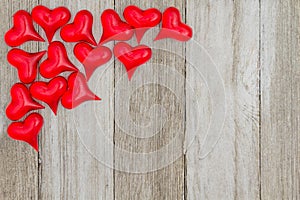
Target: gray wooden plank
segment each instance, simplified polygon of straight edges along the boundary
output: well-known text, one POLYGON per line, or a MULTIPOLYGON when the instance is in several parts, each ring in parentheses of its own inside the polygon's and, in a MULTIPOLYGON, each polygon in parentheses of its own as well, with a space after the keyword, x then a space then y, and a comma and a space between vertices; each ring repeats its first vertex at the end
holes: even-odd
POLYGON ((300 2, 296 0, 282 1, 283 2, 264 0, 261 5, 261 61, 262 71, 261 76, 262 88, 261 131, 261 189, 262 199, 300 199, 300 138, 299 134, 300 126, 300 63, 299 59, 300 45, 300 2))
MULTIPOLYGON (((152 41, 155 37, 157 33, 157 28, 156 31, 149 31, 143 38, 142 43, 151 47, 153 55, 150 61, 137 69, 132 80, 128 83, 125 67, 116 60, 115 73, 115 131, 114 140, 115 144, 114 157, 114 165, 116 170, 114 174, 115 199, 182 199, 184 195, 184 158, 182 154, 184 130, 185 104, 184 100, 185 53, 184 48, 185 44, 174 40, 166 40, 155 42, 152 41), (172 144, 173 138, 180 138, 176 145, 172 144), (176 71, 170 74, 167 69, 176 71), (170 146, 169 150, 163 149, 170 146), (120 115, 124 116, 117 120, 120 115), (171 90, 177 88, 175 92, 171 90), (164 161, 167 166, 163 166, 164 161), (126 113, 125 116, 121 113, 126 113)), ((118 1, 115 6, 117 11, 121 16, 125 7, 132 4, 144 9, 152 7, 157 8, 163 12, 168 6, 174 6, 178 8, 184 19, 185 9, 185 1, 118 1)), ((130 43, 136 45, 135 40, 130 43)))
MULTIPOLYGON (((1 82, 0 86, 1 96, 0 101, 1 111, 0 118, 1 118, 0 135, 0 199, 8 200, 13 199, 38 199, 38 155, 28 144, 10 139, 7 135, 7 128, 10 122, 5 115, 5 110, 7 105, 10 101, 10 89, 12 85, 18 81, 17 70, 8 64, 6 57, 7 52, 11 49, 5 43, 3 39, 0 40, 1 47, 0 51, 1 69, 0 78, 1 82)), ((12 17, 14 13, 21 9, 30 10, 38 2, 37 1, 23 1, 22 4, 18 1, 1 1, 0 6, 2 10, 0 14, 1 22, 1 38, 3 38, 6 31, 10 29, 13 24, 12 17)), ((23 50, 35 52, 38 51, 38 44, 29 42, 21 46, 23 50)))
MULTIPOLYGON (((105 154, 108 163, 112 161, 112 151, 106 147, 105 142, 94 137, 100 132, 97 125, 95 115, 104 115, 105 119, 101 119, 101 123, 108 132, 112 135, 113 125, 113 111, 109 105, 114 80, 113 75, 114 71, 113 66, 107 70, 100 85, 97 79, 93 76, 89 83, 89 85, 96 94, 104 100, 101 102, 88 102, 81 105, 77 108, 69 111, 60 106, 57 117, 48 109, 43 113, 46 122, 40 140, 41 151, 40 155, 39 176, 40 181, 39 190, 39 195, 41 199, 113 199, 113 171, 95 157, 94 145, 98 145, 102 147, 101 155, 105 154), (95 112, 93 105, 100 105, 103 110, 97 109, 95 112), (89 143, 90 140, 95 140, 94 144, 89 143)), ((79 10, 86 9, 90 11, 94 17, 93 32, 96 40, 99 41, 101 33, 100 13, 107 8, 113 8, 113 1, 60 1, 62 0, 51 1, 41 0, 40 4, 53 8, 60 6, 65 6, 71 10, 72 15, 72 19, 79 10)), ((82 70, 82 66, 73 55, 73 50, 74 44, 66 44, 67 51, 72 62, 82 70)), ((60 40, 59 31, 55 37, 55 40, 60 40)), ((42 45, 40 49, 47 49, 47 45, 42 45)), ((95 72, 96 76, 100 71, 95 72)), ((44 31, 40 30, 41 34, 44 31)))
MULTIPOLYGON (((186 164, 187 168, 187 199, 259 199, 259 71, 259 1, 211 1, 207 0, 197 1, 188 0, 187 5, 187 22, 194 27, 194 39, 207 50, 215 64, 224 83, 226 98, 226 112, 223 131, 215 130, 206 135, 209 128, 214 128, 222 115, 213 115, 217 111, 212 104, 216 99, 219 106, 223 104, 221 96, 214 97, 219 90, 223 90, 221 85, 217 86, 213 84, 218 81, 218 74, 212 74, 213 65, 202 66, 207 64, 205 54, 199 51, 198 66, 188 65, 187 70, 187 85, 191 86, 191 90, 187 89, 187 129, 186 134, 190 137, 196 133, 196 137, 187 152, 186 164), (195 117, 195 109, 191 103, 196 100, 200 103, 200 117, 195 117), (197 71, 202 68, 203 82, 197 71), (204 81, 215 87, 208 88, 204 81), (200 130, 194 128, 198 125, 200 130)), ((193 59, 196 49, 187 47, 187 63, 193 59)))

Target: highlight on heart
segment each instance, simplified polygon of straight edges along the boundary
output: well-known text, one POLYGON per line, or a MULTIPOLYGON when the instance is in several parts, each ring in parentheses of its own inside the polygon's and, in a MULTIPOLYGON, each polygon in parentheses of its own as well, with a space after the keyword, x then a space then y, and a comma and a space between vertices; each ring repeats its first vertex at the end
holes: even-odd
POLYGON ((38 142, 37 138, 44 121, 42 115, 34 112, 48 106, 56 116, 60 104, 67 109, 73 109, 88 101, 98 101, 102 100, 89 87, 88 82, 98 68, 105 65, 114 57, 125 67, 129 82, 134 76, 134 72, 148 62, 151 58, 153 53, 151 48, 146 44, 142 44, 146 32, 150 29, 157 26, 160 30, 157 36, 150 39, 155 41, 169 38, 181 42, 189 41, 193 36, 192 28, 182 21, 180 11, 176 8, 170 7, 163 11, 153 8, 143 10, 133 5, 127 6, 121 14, 112 9, 103 10, 100 18, 96 21, 91 13, 87 10, 82 10, 76 13, 73 21, 70 21, 72 13, 67 7, 48 8, 39 4, 30 12, 21 9, 13 15, 13 27, 7 31, 4 37, 6 44, 12 48, 7 55, 7 60, 18 72, 19 79, 11 90, 11 102, 7 105, 6 116, 13 121, 8 128, 8 134, 11 138, 26 142, 38 151, 38 142), (47 49, 43 49, 39 52, 27 52, 17 47, 29 41, 40 42, 47 42, 47 49), (84 72, 80 71, 78 67, 71 61, 65 46, 66 42, 74 44, 73 54, 82 65, 84 72), (92 27, 95 22, 102 27, 102 34, 100 38, 95 38, 92 27), (36 29, 34 25, 39 25, 47 38, 42 37, 36 29), (115 42, 112 49, 106 46, 109 42, 115 42), (38 74, 42 76, 46 81, 37 81, 38 74), (136 40, 136 45, 129 44, 129 40, 136 40), (54 40, 55 36, 59 36, 63 42, 54 40))

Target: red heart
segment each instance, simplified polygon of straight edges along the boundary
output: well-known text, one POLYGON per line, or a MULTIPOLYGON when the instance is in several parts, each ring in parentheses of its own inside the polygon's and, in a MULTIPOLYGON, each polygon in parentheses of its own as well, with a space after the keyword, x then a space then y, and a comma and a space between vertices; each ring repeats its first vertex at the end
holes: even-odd
POLYGON ((178 9, 173 7, 169 7, 164 11, 162 19, 162 28, 161 30, 155 39, 156 40, 158 40, 166 38, 170 38, 175 39, 181 41, 185 41, 189 40, 192 36, 192 28, 185 24, 181 22, 181 20, 180 13, 178 9))
POLYGON ((20 49, 13 49, 8 52, 7 57, 8 62, 12 65, 17 68, 20 81, 26 84, 28 84, 34 81, 37 75, 37 67, 38 63, 43 56, 47 52, 45 51, 34 53, 29 53, 24 51, 20 49))
POLYGON ((87 42, 95 46, 97 45, 97 44, 92 33, 93 18, 92 14, 88 11, 86 10, 82 10, 77 13, 74 19, 74 22, 63 27, 61 30, 60 34, 62 39, 67 42, 77 42, 81 41, 83 42, 87 42))
POLYGON ((97 68, 106 63, 111 59, 112 55, 111 50, 108 48, 104 46, 98 46, 95 48, 92 47, 86 43, 78 43, 74 48, 74 54, 76 57, 84 66, 87 80, 88 80, 96 69, 97 68))
POLYGON ((56 41, 51 43, 50 43, 48 47, 48 57, 45 61, 40 64, 40 74, 44 77, 49 79, 54 77, 65 71, 78 71, 78 70, 71 62, 68 57, 65 47, 61 42, 56 41))
POLYGON ((56 31, 64 25, 69 21, 71 17, 71 13, 70 12, 67 8, 63 7, 59 7, 52 10, 51 10, 44 6, 40 5, 35 7, 32 11, 32 16, 33 20, 43 28, 46 34, 48 41, 51 42, 56 31))
POLYGON ((14 122, 9 125, 7 130, 8 134, 12 139, 19 140, 26 142, 32 146, 37 152, 38 150, 38 135, 43 125, 43 118, 40 114, 36 113, 32 113, 22 122, 14 122))
POLYGON ((69 87, 67 91, 62 97, 61 103, 65 108, 70 109, 77 107, 77 106, 86 101, 93 100, 101 100, 100 98, 93 93, 92 93, 87 84, 87 81, 82 73, 78 72, 74 72, 69 76, 68 81, 68 85, 69 87))
POLYGON ((35 30, 33 24, 32 19, 29 13, 23 10, 20 10, 14 14, 13 19, 14 26, 5 34, 5 41, 8 45, 13 47, 18 46, 26 42, 31 40, 34 41, 45 41, 35 30))
POLYGON ((109 41, 114 40, 118 40, 123 41, 128 40, 133 36, 134 32, 133 27, 126 23, 127 22, 122 21, 118 14, 113 10, 111 9, 107 9, 102 13, 101 18, 102 25, 103 29, 103 33, 101 37, 100 44, 103 44, 109 41))
POLYGON ((33 97, 46 103, 47 103, 54 113, 56 116, 59 101, 62 96, 66 91, 68 86, 67 85, 67 80, 63 77, 59 76, 54 78, 48 82, 41 82, 43 81, 34 82, 30 87, 30 92, 33 97))
POLYGON ((20 83, 17 83, 12 86, 11 91, 11 99, 12 97, 11 103, 7 106, 6 113, 7 117, 12 120, 18 120, 21 118, 27 113, 32 110, 43 109, 44 109, 44 106, 43 106, 35 101, 34 101, 30 95, 29 91, 26 86, 20 83))
POLYGON ((141 45, 137 46, 133 48, 128 44, 124 42, 118 42, 114 47, 114 55, 124 64, 127 71, 128 76, 129 80, 130 80, 133 74, 137 67, 145 63, 146 62, 151 58, 152 54, 151 48, 147 47, 149 46, 141 45))
POLYGON ((132 5, 125 8, 123 15, 127 22, 132 26, 136 28, 135 33, 139 44, 145 32, 150 28, 155 26, 159 24, 161 20, 161 13, 158 9, 152 8, 146 10, 142 10, 139 8, 135 6, 132 5))

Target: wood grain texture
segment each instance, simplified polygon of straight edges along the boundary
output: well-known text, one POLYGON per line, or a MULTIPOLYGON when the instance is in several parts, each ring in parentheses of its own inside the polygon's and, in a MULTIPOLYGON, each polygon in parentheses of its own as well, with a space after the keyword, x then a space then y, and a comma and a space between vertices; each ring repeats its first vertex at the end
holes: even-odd
POLYGON ((261 137, 261 187, 262 191, 261 195, 262 199, 300 199, 300 138, 299 134, 300 126, 300 43, 300 2, 296 0, 292 0, 280 2, 275 1, 263 0, 261 7, 261 56, 262 72, 261 76, 262 90, 262 106, 261 113, 262 117, 261 126, 262 130, 261 137))
MULTIPOLYGON (((145 9, 155 7, 162 11, 167 7, 174 6, 180 10, 184 21, 193 27, 195 41, 207 51, 216 65, 224 84, 226 96, 226 114, 224 126, 217 143, 207 155, 203 155, 206 130, 211 122, 214 110, 210 92, 205 81, 212 81, 219 77, 209 75, 209 69, 203 71, 200 78, 196 66, 191 65, 192 57, 199 54, 199 63, 206 65, 204 54, 196 48, 190 48, 193 41, 186 43, 170 40, 152 42, 158 30, 148 31, 141 43, 152 47, 153 55, 149 62, 136 70, 131 82, 127 81, 125 67, 117 60, 96 71, 89 83, 90 87, 104 100, 100 103, 90 102, 70 111, 60 106, 56 117, 48 107, 40 113, 44 116, 45 124, 39 138, 40 150, 38 154, 27 144, 11 140, 5 132, 10 122, 5 116, 5 108, 10 100, 9 89, 18 78, 16 70, 7 63, 6 56, 9 49, 1 38, 0 56, 1 63, 0 104, 2 111, 0 115, 0 199, 105 199, 110 200, 145 199, 252 199, 300 199, 300 152, 299 148, 300 112, 300 2, 296 0, 279 1, 265 0, 214 1, 206 0, 139 1, 135 0, 115 1, 48 0, 18 1, 3 0, 0 4, 1 10, 1 37, 12 25, 12 15, 20 9, 31 11, 34 6, 41 4, 49 7, 66 6, 71 10, 73 18, 77 11, 84 9, 91 11, 94 17, 93 31, 98 42, 102 32, 99 18, 104 9, 113 8, 121 15, 126 6, 133 4, 145 9), (174 147, 148 158, 149 154, 168 146, 178 135, 179 141, 174 147), (199 116, 195 114, 194 100, 200 103, 199 116), (184 142, 184 137, 196 135, 195 139, 189 138, 184 142), (135 157, 136 153, 144 153, 144 156, 135 157), (128 153, 125 157, 119 149, 128 153), (175 70, 175 75, 167 69, 175 70), (164 161, 170 165, 163 166, 164 161), (104 129, 104 137, 100 136, 104 129)), ((34 52, 47 49, 48 43, 30 42, 20 46, 27 51, 34 52)), ((67 44, 67 49, 73 63, 82 70, 82 66, 74 57, 72 52, 74 44, 67 44)), ((39 28, 39 33, 45 37, 43 30, 39 28)), ((105 46, 113 47, 113 41, 105 46)), ((55 35, 55 40, 60 40, 59 35, 55 35)), ((130 43, 136 45, 134 38, 130 43)))
MULTIPOLYGON (((0 34, 1 38, 0 42, 1 46, 0 53, 1 68, 0 79, 1 81, 0 86, 1 96, 0 100, 1 112, 0 117, 1 119, 0 134, 0 199, 6 200, 17 199, 38 199, 38 166, 37 162, 38 158, 37 154, 29 145, 22 142, 13 140, 7 136, 7 126, 12 122, 6 118, 5 113, 6 107, 10 100, 10 94, 9 92, 11 87, 18 79, 17 70, 13 67, 9 65, 6 59, 6 54, 11 48, 6 45, 3 39, 6 32, 12 25, 12 15, 21 8, 25 10, 30 10, 36 5, 38 1, 25 0, 21 5, 20 1, 1 1, 0 6, 2 10, 0 14, 1 26, 0 34)), ((33 52, 38 51, 38 45, 33 43, 28 43, 22 46, 23 50, 33 52)))
MULTIPOLYGON (((87 144, 82 139, 83 134, 98 134, 97 125, 93 120, 95 117, 89 105, 93 105, 97 102, 87 102, 72 110, 66 110, 60 105, 57 116, 54 116, 50 109, 46 109, 43 113, 45 120, 45 125, 41 134, 40 140, 39 177, 39 195, 40 199, 113 199, 113 173, 111 169, 106 167, 94 157, 94 155, 88 151, 92 146, 85 147, 87 144)), ((100 13, 105 9, 113 7, 113 1, 79 1, 75 0, 71 1, 51 1, 41 0, 40 4, 53 8, 60 6, 65 6, 70 9, 72 16, 71 22, 78 11, 85 9, 90 11, 94 17, 93 32, 96 40, 99 41, 101 33, 100 13)), ((107 84, 99 87, 96 93, 104 100, 109 102, 109 96, 112 92, 113 80, 113 68, 106 73, 105 80, 107 84)), ((107 116, 105 121, 101 121, 107 130, 112 130, 113 120, 113 113, 108 105, 106 109, 101 111, 107 116)), ((73 55, 73 51, 74 43, 67 43, 66 46, 70 60, 83 72, 83 67, 73 55)), ((89 83, 92 88, 98 83, 92 78, 89 83)), ((101 146, 105 149, 104 141, 96 140, 97 144, 101 146)), ((112 159, 112 151, 106 149, 108 158, 112 159)), ((40 49, 47 49, 48 44, 40 45, 40 49)), ((61 40, 58 32, 53 40, 61 40)), ((43 30, 40 29, 41 34, 44 35, 43 30)))
MULTIPOLYGON (((114 138, 115 146, 114 160, 116 169, 119 166, 127 166, 128 173, 125 172, 115 171, 114 175, 115 199, 121 200, 126 199, 154 199, 158 200, 163 199, 183 199, 184 195, 184 159, 182 155, 184 129, 185 101, 181 102, 177 97, 184 97, 185 53, 184 44, 174 40, 169 40, 154 42, 153 41, 157 33, 149 31, 143 39, 142 44, 151 46, 153 55, 148 64, 140 66, 136 71, 131 81, 122 81, 121 84, 126 84, 127 89, 124 91, 116 91, 115 98, 115 117, 119 116, 120 112, 124 112, 128 114, 128 119, 124 119, 115 124, 115 134, 114 138), (155 157, 148 158, 151 152, 155 152, 167 146, 177 136, 181 137, 181 142, 177 148, 180 148, 179 158, 175 159, 166 167, 160 168, 159 164, 162 160, 166 160, 166 153, 170 158, 176 154, 175 148, 167 152, 159 153, 155 157), (178 75, 174 78, 163 69, 168 67, 177 71, 178 75), (116 103, 120 97, 127 97, 128 107, 116 103), (152 128, 153 136, 146 138, 139 138, 138 134, 146 134, 152 128), (117 150, 120 149, 129 152, 129 156, 125 157, 117 150), (135 83, 145 83, 140 87, 134 88, 135 83), (176 93, 169 89, 174 87, 180 88, 176 93), (144 153, 144 156, 138 157, 133 153, 144 153), (167 85, 159 84, 161 79, 165 80, 167 85), (128 125, 130 117, 134 122, 128 125), (136 162, 127 162, 131 158, 136 162), (161 119, 166 119, 163 125, 161 119), (162 65, 157 67, 154 63, 162 65), (140 173, 140 169, 146 169, 140 173), (124 126, 129 128, 124 130, 124 126), (150 79, 150 83, 146 81, 150 79), (137 126, 141 128, 134 128, 137 126)), ((121 15, 125 7, 132 4, 144 9, 153 7, 157 8, 163 12, 166 7, 173 6, 177 7, 181 12, 183 19, 185 18, 185 1, 133 1, 127 0, 125 1, 116 1, 116 9, 121 15)), ((125 69, 123 65, 116 61, 115 72, 115 88, 118 84, 118 81, 123 78, 127 79, 125 69)), ((132 45, 138 45, 133 40, 132 45)))
MULTIPOLYGON (((194 108, 188 107, 192 105, 188 95, 191 93, 187 90, 187 134, 192 135, 195 130, 190 121, 197 120, 200 125, 200 130, 194 142, 187 152, 187 199, 259 199, 259 77, 259 1, 203 1, 187 1, 187 21, 194 29, 194 37, 208 52, 216 64, 224 83, 226 98, 226 113, 224 126, 217 144, 207 156, 201 155, 203 143, 207 142, 204 137, 207 126, 211 121, 220 119, 212 118, 214 110, 210 105, 212 100, 210 92, 200 80, 199 76, 195 78, 195 67, 189 65, 187 69, 187 81, 198 94, 200 99, 200 103, 203 107, 200 118, 194 118, 194 108)), ((187 48, 187 60, 189 61, 189 56, 196 50, 187 48)), ((208 69, 202 74, 207 81, 212 81, 207 75, 208 69)), ((203 59, 199 51, 199 60, 203 59)))

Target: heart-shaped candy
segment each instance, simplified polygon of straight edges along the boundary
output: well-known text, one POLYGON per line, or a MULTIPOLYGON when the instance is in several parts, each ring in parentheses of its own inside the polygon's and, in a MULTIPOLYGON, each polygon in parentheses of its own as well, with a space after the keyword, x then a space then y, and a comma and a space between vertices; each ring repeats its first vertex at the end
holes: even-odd
POLYGON ((181 41, 185 41, 189 40, 192 36, 193 32, 192 33, 192 28, 185 24, 181 22, 181 20, 180 13, 178 9, 173 7, 169 7, 164 11, 162 19, 162 28, 161 30, 155 39, 156 40, 158 40, 166 38, 170 38, 181 41))
POLYGON ((28 84, 34 81, 37 75, 37 67, 40 60, 44 55, 47 52, 45 51, 34 53, 29 53, 24 51, 20 49, 13 49, 8 52, 7 57, 8 62, 12 65, 17 68, 20 81, 26 84, 28 84))
POLYGON ((146 10, 142 10, 136 6, 130 5, 131 6, 127 6, 124 10, 123 15, 127 22, 132 26, 136 28, 135 32, 136 34, 137 41, 139 44, 145 32, 150 28, 155 26, 159 24, 161 20, 161 13, 158 9, 152 8, 146 10))
POLYGON ((71 62, 68 57, 67 52, 64 45, 60 42, 56 41, 51 43, 50 43, 48 47, 48 57, 45 61, 40 64, 40 74, 44 77, 49 79, 55 77, 61 73, 67 71, 78 71, 78 70, 71 62))
POLYGON ((37 151, 38 151, 38 135, 43 125, 43 118, 40 114, 36 113, 32 113, 22 122, 12 122, 8 127, 7 131, 9 136, 13 139, 22 141, 26 142, 30 145, 37 151))
POLYGON ((111 59, 112 55, 111 50, 108 48, 104 46, 98 46, 95 48, 91 47, 89 44, 85 43, 78 43, 74 48, 74 54, 78 60, 82 63, 85 69, 85 72, 87 80, 88 80, 96 69, 97 68, 106 63, 111 59))
POLYGON ((115 45, 114 50, 114 55, 124 64, 127 71, 128 76, 129 80, 131 79, 137 67, 143 64, 149 60, 151 58, 152 54, 152 50, 148 46, 142 45, 137 46, 133 48, 128 44, 124 42, 120 42, 115 45))
POLYGON ((68 81, 68 89, 66 93, 62 96, 61 102, 64 107, 68 109, 70 109, 74 108, 78 106, 82 103, 86 101, 95 100, 102 100, 92 92, 89 88, 87 84, 87 81, 83 74, 79 72, 74 72, 69 76, 68 81))
POLYGON ((18 120, 21 118, 31 110, 44 109, 44 106, 43 106, 31 98, 29 91, 25 85, 20 83, 17 83, 12 86, 11 91, 11 99, 12 99, 6 110, 6 114, 9 119, 12 120, 18 120))
POLYGON ((97 45, 97 44, 92 33, 93 17, 92 15, 89 11, 85 10, 80 10, 76 15, 73 23, 67 25, 62 28, 60 34, 62 39, 67 42, 77 42, 81 41, 83 42, 87 42, 95 46, 97 45))
POLYGON ((36 31, 34 28, 33 24, 32 19, 29 13, 23 10, 20 10, 14 14, 13 19, 14 26, 5 34, 5 42, 10 46, 15 47, 20 45, 28 41, 45 41, 36 31))
POLYGON ((126 23, 127 22, 122 21, 118 14, 115 11, 111 9, 107 9, 102 13, 101 17, 101 21, 103 29, 103 32, 101 37, 100 44, 103 44, 107 42, 112 40, 116 40, 123 41, 128 40, 133 36, 134 32, 133 27, 126 23))
POLYGON ((54 113, 56 116, 59 101, 62 96, 66 91, 68 86, 67 85, 67 80, 63 77, 59 76, 54 78, 48 82, 41 82, 43 81, 34 82, 30 87, 30 92, 32 96, 33 97, 46 103, 47 103, 54 113))
POLYGON ((71 13, 70 12, 67 8, 63 7, 58 7, 52 10, 44 6, 40 5, 33 8, 32 12, 32 16, 33 20, 43 28, 46 34, 48 41, 51 42, 57 30, 63 26, 69 21, 71 17, 71 13))

